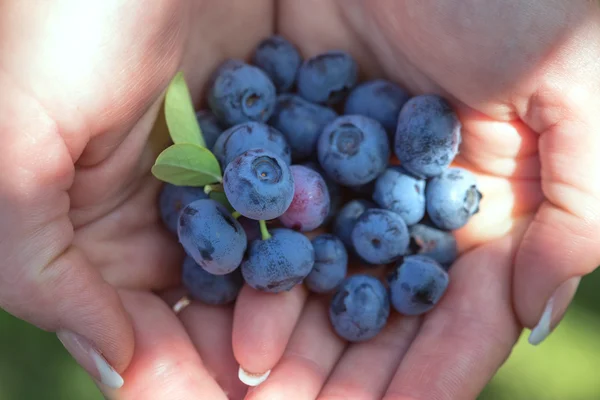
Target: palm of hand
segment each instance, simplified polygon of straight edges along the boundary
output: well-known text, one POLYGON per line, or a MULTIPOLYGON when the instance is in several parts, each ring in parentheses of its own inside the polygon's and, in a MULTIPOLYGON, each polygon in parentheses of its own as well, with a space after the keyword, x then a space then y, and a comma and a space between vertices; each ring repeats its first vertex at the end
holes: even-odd
MULTIPOLYGON (((212 70, 225 57, 247 57, 259 39, 271 33, 274 12, 268 1, 227 5, 199 1, 192 4, 166 1, 149 11, 124 1, 118 6, 99 6, 105 26, 117 26, 122 35, 89 29, 90 38, 104 44, 102 62, 93 57, 68 73, 56 65, 62 91, 53 104, 38 98, 61 128, 71 156, 80 154, 72 186, 70 218, 75 228, 74 243, 117 289, 134 323, 136 347, 120 398, 164 398, 165 393, 180 393, 183 398, 225 398, 220 388, 234 398, 242 397, 246 389, 237 382, 237 364, 259 373, 272 367, 283 356, 267 382, 252 392, 257 397, 275 392, 283 398, 314 398, 320 392, 325 396, 380 398, 385 393, 417 397, 427 393, 427 398, 468 398, 476 396, 508 354, 521 329, 512 304, 512 266, 522 235, 543 199, 536 133, 553 123, 527 114, 526 102, 535 90, 527 79, 527 66, 541 60, 553 43, 531 48, 483 48, 461 21, 481 21, 476 30, 484 34, 518 36, 505 21, 492 21, 493 6, 489 15, 459 15, 462 11, 380 2, 367 9, 357 3, 312 2, 315 4, 281 2, 276 27, 307 55, 338 46, 351 51, 369 76, 384 75, 416 93, 436 90, 454 100, 465 126, 463 151, 456 162, 478 172, 484 197, 480 212, 469 225, 457 233, 463 255, 452 269, 452 284, 441 305, 423 318, 401 318, 394 314, 383 333, 369 343, 346 346, 329 329, 324 298, 308 297, 301 287, 272 300, 245 287, 234 315, 233 308, 213 308, 195 304, 180 315, 183 327, 164 303, 148 292, 168 289, 177 283, 181 253, 171 237, 160 226, 156 205, 158 186, 148 172, 156 154, 146 143, 160 104, 159 95, 181 63, 196 101, 200 103, 202 88, 212 70), (506 50, 507 65, 495 65, 494 50, 506 50), (86 140, 68 133, 89 132, 86 140), (427 25, 433 14, 440 20, 433 26, 427 25), (64 113, 73 104, 79 104, 77 112, 64 113), (521 56, 527 50, 529 64, 521 56), (532 122, 515 122, 519 117, 532 122)), ((529 324, 541 309, 531 300, 519 311, 529 324)), ((540 248, 530 236, 524 257, 540 248)), ((164 297, 171 303, 177 296, 169 292, 164 297)))

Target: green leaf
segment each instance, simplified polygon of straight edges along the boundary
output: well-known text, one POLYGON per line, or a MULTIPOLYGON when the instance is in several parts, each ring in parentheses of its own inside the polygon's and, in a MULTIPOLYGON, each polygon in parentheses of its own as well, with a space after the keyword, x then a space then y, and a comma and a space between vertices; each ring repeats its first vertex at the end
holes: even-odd
POLYGON ((197 120, 190 92, 184 77, 183 72, 179 71, 173 78, 167 90, 165 100, 165 118, 172 141, 176 144, 191 143, 202 147, 206 146, 199 124, 197 120))
POLYGON ((157 158, 151 171, 156 178, 165 182, 180 186, 202 186, 218 182, 221 182, 221 171, 219 163, 213 154, 207 149, 196 144, 182 143, 172 145, 164 150, 157 158))
POLYGON ((224 192, 212 191, 209 195, 210 198, 220 203, 226 207, 229 211, 233 213, 235 211, 234 209, 229 202, 225 193, 224 192))

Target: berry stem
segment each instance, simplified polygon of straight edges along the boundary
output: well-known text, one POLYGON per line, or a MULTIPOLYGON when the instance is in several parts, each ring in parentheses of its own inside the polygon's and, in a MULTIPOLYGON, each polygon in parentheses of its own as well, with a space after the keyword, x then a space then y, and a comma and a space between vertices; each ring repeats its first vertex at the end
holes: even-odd
POLYGON ((267 240, 271 238, 272 237, 267 228, 266 221, 264 220, 260 220, 259 222, 262 239, 263 240, 267 240))
POLYGON ((217 192, 224 192, 223 185, 220 183, 216 184, 212 184, 206 185, 204 187, 204 191, 207 195, 214 191, 217 192))
POLYGON ((236 219, 238 219, 241 215, 238 211, 234 211, 232 214, 232 216, 236 219))

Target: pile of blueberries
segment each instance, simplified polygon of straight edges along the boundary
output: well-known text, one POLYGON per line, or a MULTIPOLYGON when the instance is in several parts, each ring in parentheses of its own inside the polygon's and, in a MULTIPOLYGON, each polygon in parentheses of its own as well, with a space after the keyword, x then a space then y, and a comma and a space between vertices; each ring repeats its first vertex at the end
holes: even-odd
POLYGON ((215 306, 234 302, 244 282, 256 290, 273 293, 288 291, 300 283, 317 294, 331 294, 329 313, 333 329, 347 341, 366 341, 379 333, 387 323, 391 308, 404 315, 419 315, 430 311, 444 295, 449 283, 448 270, 458 254, 452 231, 464 226, 479 209, 480 195, 475 177, 465 169, 450 166, 458 152, 461 139, 461 122, 445 98, 432 94, 413 96, 394 83, 383 79, 359 81, 357 63, 346 51, 331 50, 303 60, 296 46, 277 34, 261 41, 249 62, 233 58, 220 65, 208 82, 208 109, 196 113, 205 142, 223 168, 222 186, 208 188, 165 185, 159 199, 163 222, 178 238, 186 253, 182 280, 192 298, 215 306), (383 271, 381 279, 366 273, 352 273, 348 264, 383 271), (227 200, 225 205, 206 195, 210 190, 223 191, 227 200))

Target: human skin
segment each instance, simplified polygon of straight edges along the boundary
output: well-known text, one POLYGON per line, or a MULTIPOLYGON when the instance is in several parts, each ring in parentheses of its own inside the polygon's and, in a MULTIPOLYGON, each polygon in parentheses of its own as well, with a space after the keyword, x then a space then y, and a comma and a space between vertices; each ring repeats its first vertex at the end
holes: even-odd
MULTIPOLYGON (((335 0, 279 1, 256 1, 158 0, 150 7, 134 0, 114 0, 85 4, 76 0, 58 0, 33 7, 27 2, 0 1, 0 148, 5 149, 0 161, 0 255, 0 307, 43 329, 54 332, 72 331, 88 339, 125 380, 116 392, 99 383, 108 398, 130 399, 195 398, 242 398, 247 390, 237 379, 238 363, 252 373, 273 372, 248 398, 259 399, 275 394, 281 398, 347 397, 348 392, 366 398, 415 399, 474 399, 508 356, 523 327, 535 327, 551 294, 560 286, 551 318, 553 328, 573 295, 578 280, 600 264, 600 217, 597 206, 600 196, 600 101, 598 95, 600 84, 600 11, 597 2, 580 0, 567 3, 557 0, 477 2, 473 1, 419 2, 335 0), (436 92, 450 99, 464 125, 462 150, 456 164, 476 172, 484 196, 480 213, 456 234, 461 255, 451 270, 451 285, 438 307, 422 319, 391 316, 386 328, 372 342, 348 346, 328 327, 327 302, 308 295, 302 286, 274 298, 244 286, 236 306, 216 309, 193 303, 176 318, 169 309, 180 293, 152 294, 180 284, 181 249, 160 225, 155 200, 160 186, 148 173, 166 138, 148 139, 165 89, 174 73, 182 68, 199 109, 210 73, 227 57, 249 57, 259 40, 276 31, 288 37, 306 57, 337 47, 353 53, 364 76, 392 79, 413 94, 436 92)), ((98 379, 98 375, 86 360, 79 360, 98 379)))

